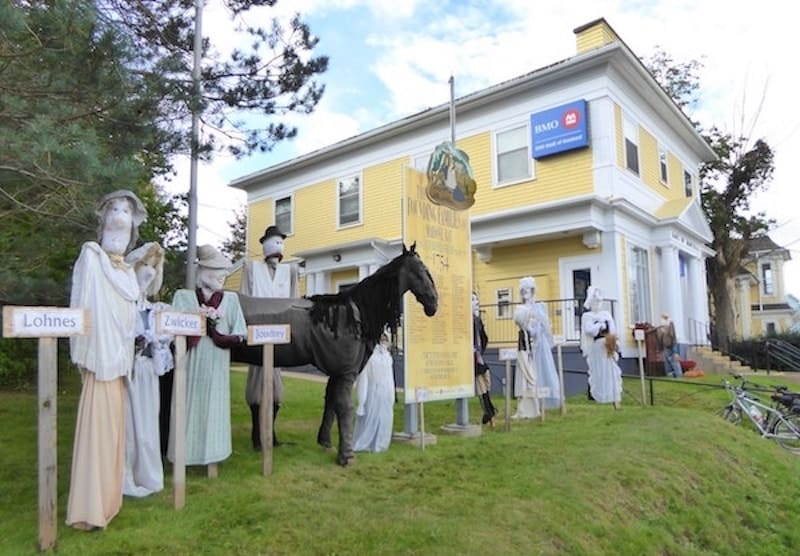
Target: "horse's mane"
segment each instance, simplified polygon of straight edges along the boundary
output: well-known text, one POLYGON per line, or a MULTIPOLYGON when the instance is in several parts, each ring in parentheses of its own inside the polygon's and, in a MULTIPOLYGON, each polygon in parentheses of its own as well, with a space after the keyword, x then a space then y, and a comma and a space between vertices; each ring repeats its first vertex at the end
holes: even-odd
POLYGON ((405 251, 359 283, 336 294, 320 294, 309 297, 313 304, 310 314, 313 323, 323 323, 338 337, 339 331, 339 318, 342 312, 347 326, 353 333, 359 334, 369 342, 377 343, 387 324, 390 328, 393 334, 397 329, 402 311, 402 297, 399 292, 397 276, 399 269, 404 263, 405 257, 418 256, 414 251, 405 251), (354 306, 358 309, 359 319, 355 317, 354 306))

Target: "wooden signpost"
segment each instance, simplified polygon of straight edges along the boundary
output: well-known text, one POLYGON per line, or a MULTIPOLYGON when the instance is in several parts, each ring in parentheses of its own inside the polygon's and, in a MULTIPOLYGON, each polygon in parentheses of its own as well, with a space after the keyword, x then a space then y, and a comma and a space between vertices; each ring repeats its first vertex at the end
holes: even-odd
POLYGON ((562 335, 557 335, 553 337, 557 348, 557 362, 559 378, 560 394, 560 412, 562 416, 566 413, 565 400, 564 380, 563 359, 562 348, 566 338, 562 335))
POLYGON ((155 317, 157 334, 169 334, 175 336, 175 365, 173 373, 173 397, 172 426, 174 431, 173 476, 173 505, 175 509, 182 509, 185 504, 185 442, 186 420, 186 336, 203 336, 206 332, 206 317, 198 313, 188 313, 172 311, 159 311, 155 317))
POLYGON ((262 469, 263 476, 269 476, 272 472, 273 428, 273 415, 272 411, 274 395, 273 389, 274 367, 274 344, 286 344, 291 342, 291 330, 289 324, 280 324, 276 325, 248 325, 248 345, 263 345, 263 369, 259 418, 259 424, 263 458, 262 469))
POLYGON ((55 546, 57 535, 57 337, 86 335, 89 318, 87 312, 83 309, 48 307, 3 306, 3 337, 38 337, 38 508, 38 543, 40 551, 49 550, 55 546))
POLYGON ((505 422, 504 429, 506 432, 510 430, 511 402, 511 361, 517 359, 517 348, 499 348, 499 360, 505 361, 504 393, 505 395, 505 422))
POLYGON ((645 339, 645 329, 634 329, 634 338, 637 344, 638 356, 638 362, 642 395, 641 404, 643 408, 646 403, 646 392, 645 377, 643 359, 643 353, 642 346, 645 339))

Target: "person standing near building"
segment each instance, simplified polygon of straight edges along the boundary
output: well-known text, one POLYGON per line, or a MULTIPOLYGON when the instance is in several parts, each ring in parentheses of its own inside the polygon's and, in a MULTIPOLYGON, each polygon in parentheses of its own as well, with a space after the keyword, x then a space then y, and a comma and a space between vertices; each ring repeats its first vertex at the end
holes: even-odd
MULTIPOLYGON (((285 234, 275 225, 268 226, 259 241, 262 245, 263 261, 247 261, 244 266, 239 292, 253 297, 278 298, 298 297, 298 274, 296 265, 281 262, 283 258, 285 234)), ((251 436, 252 445, 255 450, 261 450, 260 425, 259 417, 263 376, 263 366, 249 365, 245 397, 250 408, 252 425, 251 436)), ((281 445, 275 433, 275 419, 282 403, 283 386, 281 368, 275 366, 273 376, 273 446, 281 445)))
POLYGON ((622 388, 622 381, 621 370, 617 363, 618 355, 616 348, 617 339, 615 322, 611 314, 607 311, 602 309, 602 292, 594 286, 589 286, 584 307, 588 310, 581 316, 581 326, 582 332, 580 345, 582 353, 586 359, 589 373, 588 379, 591 397, 598 403, 612 403, 617 410, 621 402, 622 388))
POLYGON ((139 225, 146 220, 147 213, 138 197, 130 191, 120 190, 108 194, 100 199, 96 213, 99 217, 98 242, 85 242, 73 269, 70 307, 85 309, 92 324, 86 335, 70 338, 70 358, 81 372, 82 386, 77 415, 66 516, 66 524, 78 529, 91 530, 104 529, 122 507, 125 452, 125 379, 133 368, 135 339, 136 305, 139 295, 139 286, 133 269, 123 258, 137 242, 139 225))
POLYGON ((681 378, 683 375, 678 352, 678 344, 674 324, 667 313, 663 313, 661 324, 656 331, 657 346, 662 355, 664 363, 665 375, 677 378, 681 378))

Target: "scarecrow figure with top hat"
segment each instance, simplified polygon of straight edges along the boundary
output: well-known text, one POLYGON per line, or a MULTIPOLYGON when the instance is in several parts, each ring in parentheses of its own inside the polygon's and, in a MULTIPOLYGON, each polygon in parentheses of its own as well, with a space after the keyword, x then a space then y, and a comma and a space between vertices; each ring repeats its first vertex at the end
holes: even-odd
MULTIPOLYGON (((240 293, 254 297, 271 298, 298 298, 298 272, 296 264, 282 263, 285 235, 276 225, 270 225, 259 240, 262 246, 263 260, 246 261, 241 280, 240 293)), ((263 375, 263 366, 249 365, 245 397, 251 411, 252 429, 251 438, 254 450, 261 450, 261 444, 259 424, 259 416, 263 375)), ((283 389, 281 368, 275 367, 273 377, 273 446, 280 445, 274 430, 276 416, 281 406, 283 389)))

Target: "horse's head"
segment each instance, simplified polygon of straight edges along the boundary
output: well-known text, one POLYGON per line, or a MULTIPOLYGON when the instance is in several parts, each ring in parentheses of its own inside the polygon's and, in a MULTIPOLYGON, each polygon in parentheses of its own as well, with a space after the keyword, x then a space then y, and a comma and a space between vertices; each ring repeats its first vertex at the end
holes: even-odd
POLYGON ((438 306, 438 294, 432 277, 428 269, 416 251, 414 242, 409 250, 403 245, 403 257, 402 271, 400 274, 400 291, 403 292, 411 290, 417 301, 423 306, 425 314, 430 317, 436 313, 438 306))

